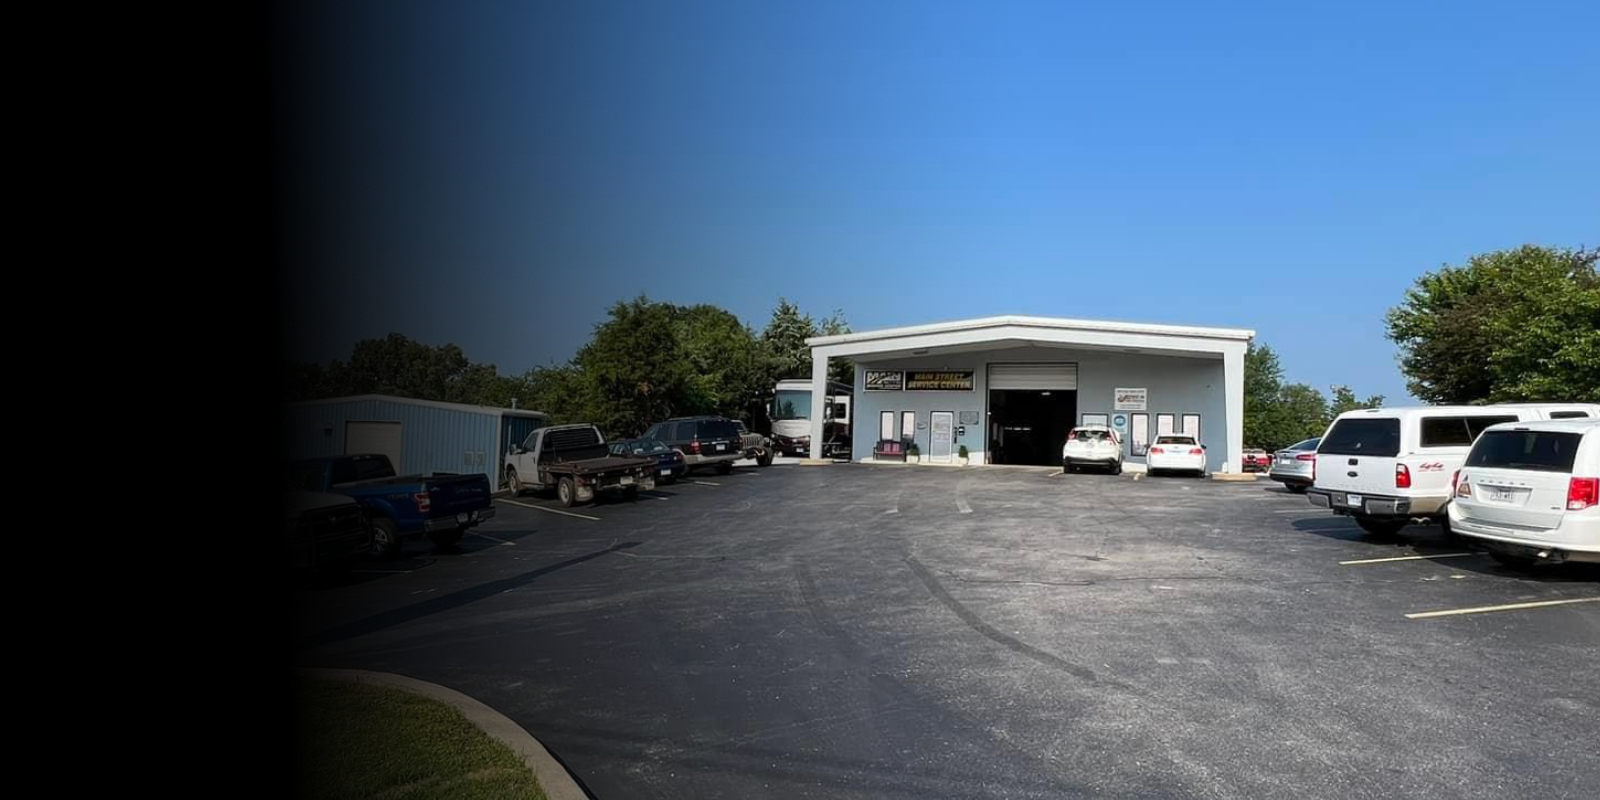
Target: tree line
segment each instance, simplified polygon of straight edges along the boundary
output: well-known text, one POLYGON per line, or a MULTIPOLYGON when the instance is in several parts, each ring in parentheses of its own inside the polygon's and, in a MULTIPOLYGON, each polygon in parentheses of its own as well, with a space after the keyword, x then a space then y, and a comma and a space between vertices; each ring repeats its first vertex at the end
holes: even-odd
MULTIPOLYGON (((286 364, 285 399, 291 401, 374 394, 499 407, 515 407, 549 413, 554 423, 594 422, 610 437, 634 436, 656 421, 676 416, 711 414, 754 422, 777 380, 810 377, 811 357, 806 338, 850 332, 841 311, 818 320, 781 297, 764 329, 758 333, 727 310, 710 304, 676 305, 640 297, 615 303, 584 346, 566 363, 534 368, 518 375, 501 375, 494 364, 474 362, 457 345, 429 346, 398 333, 356 343, 349 361, 286 364)), ((833 378, 850 382, 854 365, 839 359, 829 365, 833 378)))
MULTIPOLYGON (((288 401, 373 393, 548 412, 555 422, 595 422, 610 436, 629 436, 667 417, 711 413, 754 422, 776 380, 810 377, 809 337, 850 332, 841 311, 818 320, 781 298, 760 333, 714 304, 676 305, 639 297, 614 304, 591 338, 568 362, 503 376, 494 365, 472 361, 457 345, 428 346, 398 334, 357 343, 348 361, 287 365, 284 386, 288 401)), ((1522 401, 1600 402, 1600 249, 1561 249, 1529 245, 1474 256, 1461 266, 1445 265, 1420 277, 1384 318, 1386 336, 1398 346, 1400 366, 1412 395, 1435 405, 1522 401)), ((1258 342, 1246 354, 1244 440, 1248 446, 1276 449, 1322 434, 1333 417, 1347 410, 1382 405, 1383 396, 1358 397, 1349 387, 1332 387, 1331 397, 1304 383, 1286 384, 1277 353, 1258 342)), ((851 383, 854 365, 838 359, 829 367, 835 379, 851 383)))

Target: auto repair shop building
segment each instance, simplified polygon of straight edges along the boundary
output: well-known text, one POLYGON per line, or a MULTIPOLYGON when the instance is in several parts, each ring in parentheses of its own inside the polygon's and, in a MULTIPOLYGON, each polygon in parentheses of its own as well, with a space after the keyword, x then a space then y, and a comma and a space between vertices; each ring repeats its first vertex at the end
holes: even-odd
POLYGON ((285 455, 292 459, 363 453, 386 454, 399 474, 454 473, 484 473, 493 488, 500 486, 503 457, 512 444, 521 443, 531 431, 546 424, 549 416, 541 412, 422 400, 375 394, 290 403, 285 410, 283 437, 285 455))
MULTIPOLYGON (((1241 472, 1244 358, 1254 331, 1018 316, 1014 315, 810 338, 813 360, 813 408, 823 408, 830 359, 847 358, 855 363, 852 460, 870 461, 879 440, 915 441, 925 462, 952 463, 965 444, 972 464, 1031 464, 1061 466, 1061 447, 1071 426, 1102 423, 1120 430, 1127 464, 1138 470, 1154 437, 1164 433, 1195 434, 1208 452, 1208 472, 1241 472)), ((822 441, 821 417, 812 419, 811 441, 822 441)))

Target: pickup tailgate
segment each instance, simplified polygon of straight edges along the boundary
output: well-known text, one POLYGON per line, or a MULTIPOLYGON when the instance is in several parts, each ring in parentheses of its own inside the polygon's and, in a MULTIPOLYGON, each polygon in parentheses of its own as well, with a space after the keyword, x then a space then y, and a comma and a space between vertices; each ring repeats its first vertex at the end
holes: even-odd
POLYGON ((426 477, 422 482, 423 492, 415 498, 418 510, 425 518, 432 520, 464 515, 491 507, 491 490, 486 476, 479 474, 437 475, 426 477))
POLYGON ((651 473, 658 461, 655 457, 607 456, 572 462, 569 465, 575 475, 594 477, 596 476, 615 479, 624 475, 639 475, 651 473))
POLYGON ((1396 496, 1395 468, 1400 447, 1400 419, 1392 417, 1353 417, 1338 420, 1323 439, 1316 454, 1314 485, 1316 489, 1365 495, 1396 496))

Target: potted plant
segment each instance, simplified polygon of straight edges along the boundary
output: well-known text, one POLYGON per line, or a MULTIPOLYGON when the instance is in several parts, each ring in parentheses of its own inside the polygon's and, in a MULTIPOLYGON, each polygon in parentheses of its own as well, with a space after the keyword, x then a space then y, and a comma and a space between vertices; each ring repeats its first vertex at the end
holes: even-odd
POLYGON ((969 464, 969 451, 966 445, 959 445, 958 454, 959 462, 963 467, 969 464))
POLYGON ((908 443, 905 450, 906 460, 907 463, 920 463, 920 450, 917 444, 913 443, 908 443))

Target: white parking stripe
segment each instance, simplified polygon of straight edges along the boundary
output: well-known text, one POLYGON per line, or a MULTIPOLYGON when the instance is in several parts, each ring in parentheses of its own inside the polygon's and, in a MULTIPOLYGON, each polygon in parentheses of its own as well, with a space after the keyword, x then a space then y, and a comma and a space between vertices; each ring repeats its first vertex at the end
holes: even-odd
POLYGON ((716 486, 720 486, 722 484, 706 481, 696 480, 690 479, 686 479, 685 478, 686 482, 698 485, 716 486))
POLYGON ((1415 619, 1516 610, 1593 602, 1600 602, 1600 597, 1581 598, 1534 602, 1456 609, 1406 614, 1406 618, 1415 619))
POLYGON ((504 546, 515 546, 515 542, 510 541, 475 531, 467 532, 471 535, 497 542, 504 546))
POLYGON ((502 499, 498 502, 506 503, 522 507, 545 512, 595 521, 600 521, 600 517, 597 517, 540 506, 507 499, 502 499))
POLYGON ((1478 553, 1467 552, 1447 553, 1425 555, 1416 555, 1395 557, 1340 561, 1339 565, 1358 565, 1417 560, 1428 560, 1441 558, 1464 557, 1479 555, 1478 553))
POLYGON ((965 514, 972 513, 972 510, 964 498, 957 498, 956 502, 959 513, 965 514))

